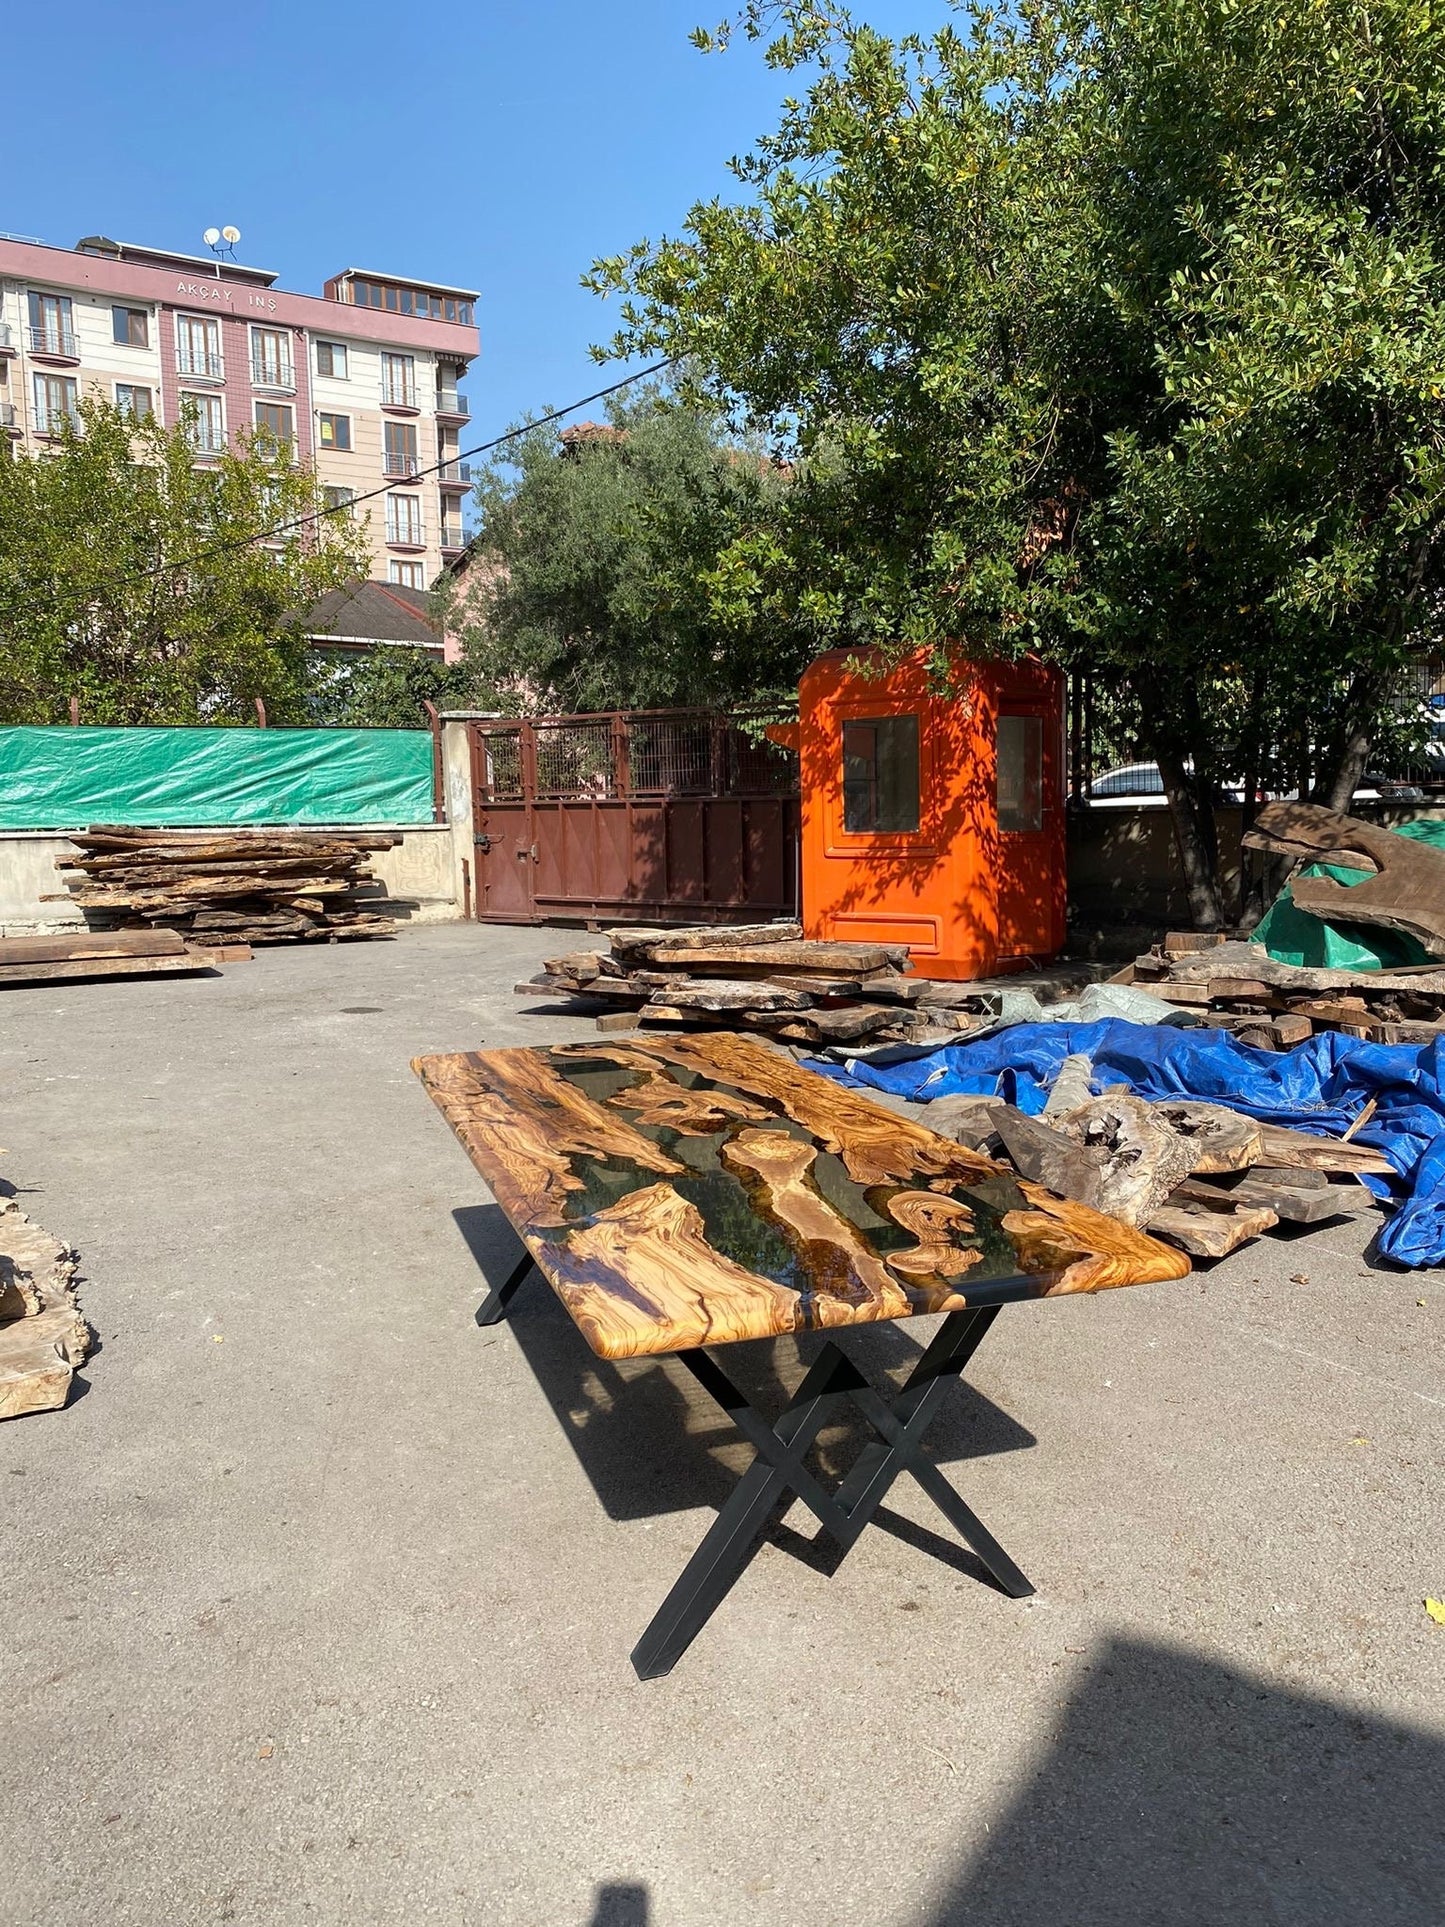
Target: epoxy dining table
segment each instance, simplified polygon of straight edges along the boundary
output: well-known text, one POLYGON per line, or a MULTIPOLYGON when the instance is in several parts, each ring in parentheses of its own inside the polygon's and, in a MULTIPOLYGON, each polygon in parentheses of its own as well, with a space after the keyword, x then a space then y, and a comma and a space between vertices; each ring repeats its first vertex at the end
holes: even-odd
POLYGON ((1180 1277, 1190 1270, 1185 1255, 1130 1227, 1017 1178, 1010 1169, 813 1072, 747 1035, 681 1033, 562 1045, 421 1057, 412 1064, 525 1245, 524 1257, 479 1309, 478 1324, 497 1323, 533 1265, 548 1280, 592 1350, 605 1359, 674 1354, 756 1449, 756 1456, 634 1649, 633 1664, 643 1679, 669 1672, 730 1588, 771 1517, 791 1498, 800 1499, 844 1549, 857 1539, 902 1471, 912 1476, 1007 1594, 1027 1597, 1032 1585, 921 1447, 938 1407, 1006 1303, 1180 1277), (712 1353, 727 1344, 817 1330, 831 1334, 775 1424, 751 1406, 712 1353), (835 1336, 851 1326, 941 1312, 943 1318, 901 1389, 873 1387, 843 1350, 835 1336), (828 1491, 806 1461, 820 1430, 850 1404, 874 1434, 840 1484, 828 1491))

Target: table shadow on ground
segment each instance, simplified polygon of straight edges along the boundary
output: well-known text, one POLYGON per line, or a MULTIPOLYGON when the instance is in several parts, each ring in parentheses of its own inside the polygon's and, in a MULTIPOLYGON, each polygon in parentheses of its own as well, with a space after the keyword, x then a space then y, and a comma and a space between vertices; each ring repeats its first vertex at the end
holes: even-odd
MULTIPOLYGON (((501 1331, 519 1346, 608 1516, 622 1522, 700 1508, 721 1509, 754 1452, 675 1358, 657 1357, 610 1361, 595 1356, 547 1282, 534 1270, 511 1302, 501 1331)), ((1035 1446, 1034 1436, 965 1378, 957 1384, 928 1435, 928 1456, 944 1465, 1035 1446)), ((749 1399, 774 1420, 830 1334, 809 1332, 798 1337, 745 1342, 716 1348, 714 1353, 749 1399)), ((916 1334, 891 1321, 831 1334, 874 1384, 899 1383, 920 1355, 936 1323, 927 1319, 916 1334)), ((518 1241, 499 1206, 458 1208, 451 1214, 481 1273, 478 1304, 489 1285, 506 1277, 519 1255, 518 1241)), ((972 1578, 986 1577, 975 1556, 949 1538, 885 1505, 874 1518, 878 1526, 972 1578)), ((861 1420, 851 1419, 823 1430, 810 1459, 830 1484, 843 1475, 872 1434, 861 1420)), ((767 1533, 769 1540, 821 1571, 833 1571, 843 1556, 826 1535, 811 1537, 780 1524, 767 1533)), ((812 1516, 801 1510, 795 1516, 812 1531, 812 1516)), ((1007 1521, 996 1524, 1005 1539, 1007 1521)))
POLYGON ((1067 1702, 1047 1751, 1009 1810, 991 1820, 986 1846, 934 1909, 920 1909, 916 1927, 1219 1927, 1413 1927, 1445 1916, 1445 1836, 1438 1789, 1445 1784, 1445 1740, 1165 1645, 1121 1636, 1100 1644, 1081 1663, 1088 1676, 1067 1702))

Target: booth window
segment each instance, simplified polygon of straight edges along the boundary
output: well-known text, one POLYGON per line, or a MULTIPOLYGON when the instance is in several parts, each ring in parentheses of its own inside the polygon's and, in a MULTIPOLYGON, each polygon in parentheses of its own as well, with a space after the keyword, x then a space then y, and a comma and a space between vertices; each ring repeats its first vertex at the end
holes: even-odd
POLYGON ((916 833, 920 822, 919 749, 919 720, 916 714, 844 721, 843 729, 844 831, 851 833, 916 833))
POLYGON ((997 810, 999 830, 1005 832, 1039 832, 1042 828, 1043 782, 1043 719, 1035 715, 1000 715, 997 728, 997 810))

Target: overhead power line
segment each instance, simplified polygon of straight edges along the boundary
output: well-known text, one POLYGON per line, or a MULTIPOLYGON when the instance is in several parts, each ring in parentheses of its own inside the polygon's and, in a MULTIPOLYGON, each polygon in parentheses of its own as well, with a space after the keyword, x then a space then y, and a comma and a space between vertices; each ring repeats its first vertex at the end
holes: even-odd
MULTIPOLYGON (((321 507, 262 531, 251 533, 127 575, 111 578, 116 583, 134 582, 197 565, 215 557, 262 542, 334 516, 350 515, 357 506, 392 492, 397 482, 395 478, 379 487, 329 507, 321 507)), ((671 356, 559 409, 548 411, 536 419, 416 471, 404 480, 415 483, 449 465, 489 452, 667 369, 679 358, 671 356)))

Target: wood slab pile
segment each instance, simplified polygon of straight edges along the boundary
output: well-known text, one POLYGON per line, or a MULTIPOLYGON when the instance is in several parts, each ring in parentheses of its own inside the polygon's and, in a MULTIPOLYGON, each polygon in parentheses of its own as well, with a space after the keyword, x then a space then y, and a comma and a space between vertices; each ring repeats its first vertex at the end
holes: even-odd
POLYGON ((81 931, 51 936, 31 936, 0 939, 0 989, 54 982, 128 976, 174 975, 213 971, 219 963, 249 960, 251 952, 247 944, 188 945, 179 933, 168 930, 122 930, 110 933, 81 931))
POLYGON ((1180 1008, 1196 1012, 1204 1024, 1233 1031, 1243 1043, 1284 1050, 1306 1040, 1315 1030, 1331 1030, 1381 1043, 1425 1044, 1445 1034, 1445 963, 1415 966, 1388 972, 1299 967, 1272 959, 1262 945, 1179 933, 1136 960, 1120 977, 1180 1008))
POLYGON ((978 1019, 950 1006, 952 987, 908 974, 907 946, 804 940, 798 922, 668 929, 627 927, 607 932, 605 947, 577 951, 546 961, 541 974, 515 988, 518 995, 564 994, 618 1006, 598 1019, 599 1029, 613 1030, 663 1024, 762 1030, 784 1041, 811 1045, 859 1042, 952 1041, 978 1019))
POLYGON ((1189 1100, 1150 1102, 1121 1091, 1089 1096, 1089 1065, 1085 1058, 1066 1059, 1043 1116, 1030 1117, 996 1097, 946 1096, 918 1109, 921 1120, 937 1131, 1012 1162, 1021 1176, 1154 1235, 1197 1257, 1219 1257, 1276 1226, 1309 1225, 1374 1208, 1374 1197, 1359 1181, 1364 1174, 1386 1174, 1392 1168, 1379 1152, 1355 1143, 1260 1123, 1223 1107, 1189 1100))
POLYGON ((262 944, 392 935, 395 924, 368 906, 376 882, 367 867, 368 854, 399 843, 396 835, 341 832, 253 831, 182 832, 102 827, 71 835, 81 854, 56 860, 76 900, 90 918, 121 927, 144 925, 179 932, 197 943, 240 942, 262 944))
POLYGON ((75 1368, 83 1362, 90 1345, 90 1332, 77 1307, 75 1289, 76 1255, 36 1225, 7 1197, 0 1196, 0 1420, 57 1408, 65 1404, 75 1368))

